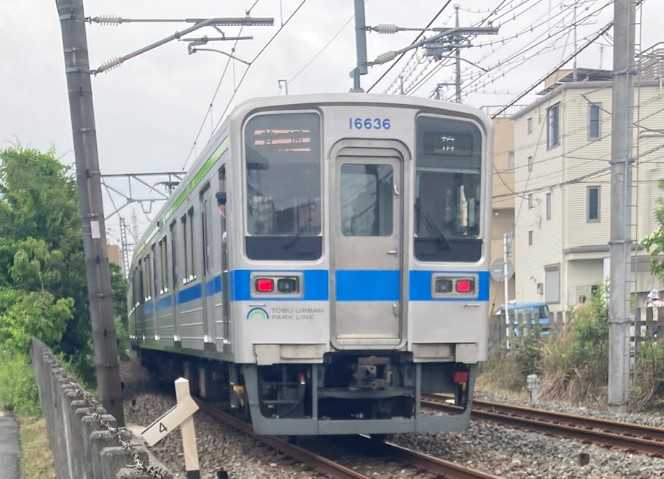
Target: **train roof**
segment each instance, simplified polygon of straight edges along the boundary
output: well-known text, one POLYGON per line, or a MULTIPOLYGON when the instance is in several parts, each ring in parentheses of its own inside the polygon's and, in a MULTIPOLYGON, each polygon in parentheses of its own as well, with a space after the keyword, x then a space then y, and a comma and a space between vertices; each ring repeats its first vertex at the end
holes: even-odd
POLYGON ((285 95, 265 97, 258 97, 246 100, 240 103, 233 109, 202 150, 179 185, 159 211, 140 239, 132 256, 131 267, 135 264, 136 254, 140 254, 143 247, 159 229, 159 221, 163 215, 171 206, 173 202, 184 190, 199 168, 212 154, 216 145, 226 136, 229 122, 243 118, 256 109, 273 107, 319 105, 367 104, 389 106, 416 107, 447 111, 454 114, 478 118, 487 126, 491 121, 483 111, 467 105, 462 104, 409 96, 361 93, 320 93, 301 95, 285 95))

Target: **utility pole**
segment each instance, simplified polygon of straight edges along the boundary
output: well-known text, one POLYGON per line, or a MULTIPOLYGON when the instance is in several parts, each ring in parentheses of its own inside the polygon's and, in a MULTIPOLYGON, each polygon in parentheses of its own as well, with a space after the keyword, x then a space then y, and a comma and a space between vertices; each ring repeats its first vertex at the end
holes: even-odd
POLYGON ((107 411, 115 417, 119 425, 124 425, 124 418, 121 385, 118 365, 117 342, 112 313, 112 299, 111 276, 108 261, 95 124, 83 0, 56 0, 61 26, 74 146, 84 248, 90 319, 91 320, 97 383, 97 396, 102 402, 107 411))
MULTIPOLYGON (((460 48, 461 47, 457 46, 455 52, 455 98, 457 103, 461 103, 462 98, 461 85, 461 59, 460 48)), ((454 4, 455 12, 455 27, 458 29, 460 26, 459 15, 459 11, 460 7, 457 3, 455 6, 454 4)), ((460 43, 460 40, 457 40, 457 43, 460 43)))
POLYGON ((360 76, 368 73, 366 34, 365 7, 364 0, 354 0, 355 24, 357 63, 356 68, 352 71, 353 79, 353 87, 352 92, 364 92, 361 87, 360 76))
MULTIPOLYGON (((510 253, 511 233, 505 231, 503 238, 503 259, 504 263, 503 266, 504 288, 504 302, 505 322, 509 331, 511 331, 510 318, 508 306, 509 304, 509 291, 510 269, 510 253)), ((509 332, 505 336, 509 338, 509 332)))
POLYGON ((635 42, 635 0, 614 0, 614 38, 613 61, 611 165, 611 209, 612 213, 610 228, 609 343, 609 357, 608 400, 609 406, 624 409, 628 398, 630 381, 629 312, 630 293, 628 276, 631 272, 631 211, 629 205, 632 200, 632 143, 634 54, 635 42))

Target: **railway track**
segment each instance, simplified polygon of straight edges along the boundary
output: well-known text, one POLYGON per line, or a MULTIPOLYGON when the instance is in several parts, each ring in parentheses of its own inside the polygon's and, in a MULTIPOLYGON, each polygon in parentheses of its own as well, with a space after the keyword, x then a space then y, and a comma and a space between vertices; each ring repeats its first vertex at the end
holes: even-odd
MULTIPOLYGON (((608 447, 616 447, 632 453, 639 453, 659 457, 664 457, 664 429, 630 423, 625 423, 597 418, 587 417, 532 408, 485 401, 474 400, 473 405, 472 416, 476 418, 490 420, 508 425, 524 427, 528 429, 571 438, 608 447)), ((429 396, 422 400, 422 405, 433 409, 450 411, 458 408, 445 403, 445 396, 429 396)))
MULTIPOLYGON (((200 409, 213 418, 233 428, 251 436, 255 439, 282 454, 308 465, 318 472, 334 479, 369 479, 371 478, 349 467, 334 461, 306 448, 295 445, 282 438, 271 436, 255 435, 250 425, 218 408, 204 402, 199 401, 200 409)), ((446 479, 498 479, 498 477, 406 448, 387 442, 379 443, 365 436, 353 436, 351 440, 356 442, 356 446, 374 451, 379 450, 381 455, 391 460, 395 460, 407 466, 430 474, 437 478, 446 479)))

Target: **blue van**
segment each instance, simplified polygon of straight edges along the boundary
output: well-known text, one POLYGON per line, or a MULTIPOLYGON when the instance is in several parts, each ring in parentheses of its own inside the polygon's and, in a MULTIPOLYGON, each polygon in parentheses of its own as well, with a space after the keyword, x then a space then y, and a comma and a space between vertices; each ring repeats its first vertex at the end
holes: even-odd
MULTIPOLYGON (((540 335, 545 337, 549 335, 551 325, 548 306, 544 303, 508 303, 507 307, 509 314, 509 325, 505 322, 505 329, 513 331, 507 336, 521 336, 523 328, 530 328, 538 324, 540 329, 540 335)), ((504 304, 496 312, 496 316, 504 318, 504 304)))

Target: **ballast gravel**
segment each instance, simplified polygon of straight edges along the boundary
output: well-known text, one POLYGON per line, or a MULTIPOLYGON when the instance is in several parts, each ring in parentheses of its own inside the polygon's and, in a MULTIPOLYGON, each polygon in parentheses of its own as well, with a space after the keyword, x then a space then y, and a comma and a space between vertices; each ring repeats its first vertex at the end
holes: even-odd
POLYGON ((469 429, 462 433, 399 435, 394 437, 394 442, 419 451, 506 478, 530 478, 557 479, 562 478, 609 479, 630 478, 647 479, 664 477, 664 460, 607 449, 562 438, 549 436, 520 429, 514 429, 486 421, 471 420, 469 429), (579 465, 580 454, 588 454, 589 463, 584 466, 579 465))
MULTIPOLYGON (((216 479, 218 471, 225 470, 231 479, 298 479, 323 477, 315 472, 278 454, 262 445, 248 436, 221 425, 204 413, 199 412, 194 416, 202 479, 216 479)), ((143 426, 149 425, 175 404, 174 399, 160 393, 139 393, 125 403, 126 423, 143 426)), ((185 477, 182 441, 179 432, 174 432, 149 450, 180 479, 185 477)))

